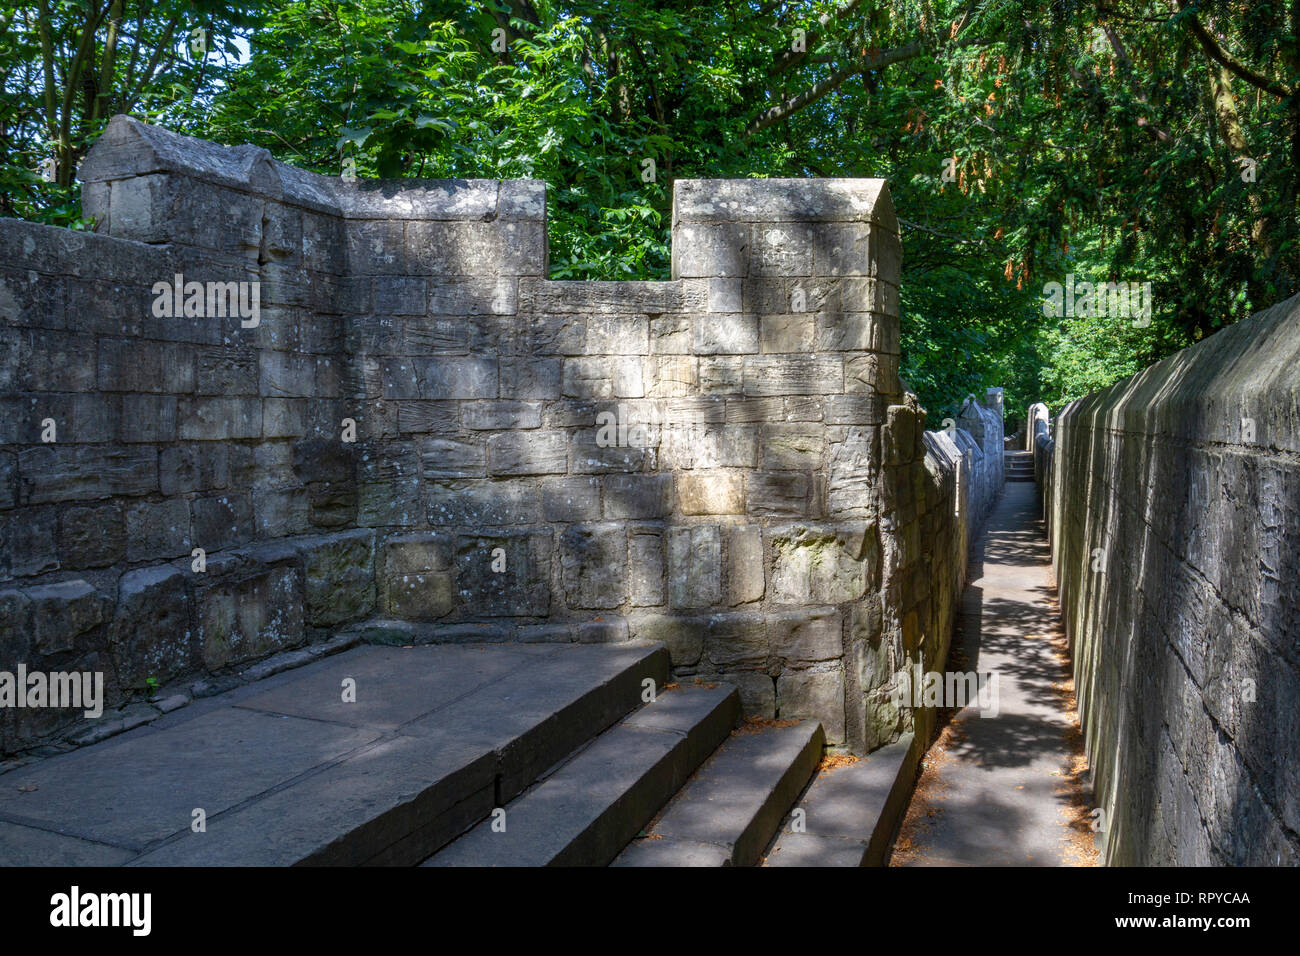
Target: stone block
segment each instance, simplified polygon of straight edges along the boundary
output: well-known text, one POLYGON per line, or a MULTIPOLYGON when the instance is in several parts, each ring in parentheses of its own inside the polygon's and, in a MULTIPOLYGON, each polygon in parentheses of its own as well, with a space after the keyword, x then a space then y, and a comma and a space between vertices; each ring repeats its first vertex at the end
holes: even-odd
POLYGON ((884 397, 876 394, 847 394, 827 396, 825 400, 824 413, 826 425, 877 425, 883 423, 885 416, 885 402, 884 397))
POLYGON ((70 507, 63 511, 59 519, 60 564, 66 568, 108 567, 125 559, 126 553, 126 540, 124 519, 121 504, 115 503, 81 507, 70 507))
POLYGON ((699 663, 703 649, 706 619, 685 617, 672 614, 644 614, 634 616, 628 621, 632 635, 635 639, 661 643, 668 651, 674 668, 693 667, 699 663))
POLYGON ((427 621, 442 618, 453 612, 457 605, 457 588, 455 576, 448 572, 428 571, 389 574, 385 581, 385 609, 388 615, 401 620, 427 621))
POLYGON ((740 695, 742 716, 770 720, 776 718, 776 693, 775 680, 764 671, 751 670, 747 671, 728 671, 719 675, 721 679, 736 686, 740 695))
POLYGON ((779 675, 776 684, 778 716, 782 719, 816 718, 822 722, 828 745, 842 744, 845 740, 845 718, 843 670, 839 668, 830 669, 786 670, 779 675))
POLYGON ((685 515, 744 514, 744 490, 743 473, 736 471, 681 473, 676 480, 679 510, 685 515))
POLYGON ((60 567, 57 539, 57 512, 53 507, 43 508, 22 508, 0 515, 0 575, 21 577, 39 574, 60 567))
POLYGON ((688 396, 695 393, 698 383, 697 359, 688 355, 653 356, 646 360, 643 367, 643 374, 646 396, 656 398, 667 398, 688 396))
POLYGON ((759 276, 787 277, 796 276, 811 276, 813 272, 813 229, 807 226, 791 223, 769 224, 755 223, 752 230, 751 274, 759 276))
POLYGON ((430 401, 412 400, 393 403, 397 414, 397 430, 404 434, 448 434, 457 431, 457 417, 460 409, 474 407, 481 403, 460 403, 452 401, 430 401))
POLYGON ((816 323, 814 317, 810 312, 800 314, 765 314, 760 317, 759 340, 760 348, 763 353, 789 353, 806 354, 815 351, 816 331, 816 323))
POLYGON ((263 351, 259 355, 259 391, 262 396, 315 398, 315 381, 316 361, 314 356, 299 353, 263 351))
POLYGON ((814 246, 814 273, 819 276, 860 276, 878 278, 896 285, 899 274, 899 243, 896 235, 878 227, 853 223, 849 224, 826 224, 815 227, 814 246))
POLYGON ((698 378, 700 391, 704 394, 738 394, 743 390, 744 356, 701 357, 698 364, 698 378))
POLYGON ((188 554, 195 545, 191 536, 190 503, 181 497, 157 502, 143 502, 128 504, 124 510, 128 561, 168 559, 188 554))
POLYGON ((712 277, 745 277, 748 273, 750 250, 750 226, 746 223, 716 223, 718 224, 679 226, 673 230, 673 278, 712 277))
POLYGON ((432 400, 471 399, 495 399, 498 395, 498 364, 494 358, 478 357, 427 357, 418 356, 410 358, 388 358, 381 360, 383 397, 388 399, 421 398, 432 400))
POLYGON ((486 445, 481 437, 465 438, 429 438, 422 441, 419 445, 423 476, 427 479, 464 478, 482 477, 486 474, 487 462, 486 445))
POLYGON ((782 471, 778 472, 753 472, 746 476, 746 514, 753 516, 815 516, 818 510, 813 480, 803 472, 782 471))
POLYGON ((188 573, 168 565, 129 570, 119 581, 116 610, 109 627, 109 645, 121 685, 142 688, 151 676, 162 683, 191 669, 198 661, 196 637, 191 625, 191 590, 188 573))
POLYGON ((565 397, 583 399, 640 398, 645 394, 642 363, 639 358, 623 357, 584 357, 564 359, 562 393, 565 397))
POLYGON ((571 452, 571 471, 575 474, 609 474, 619 472, 638 472, 643 470, 647 453, 645 449, 637 446, 616 444, 604 446, 597 443, 597 431, 593 429, 580 431, 575 434, 571 452))
POLYGON ((374 311, 381 315, 422 315, 426 314, 428 290, 425 278, 409 276, 383 276, 372 279, 372 300, 374 311))
POLYGON ((407 271, 405 248, 405 224, 400 221, 346 221, 346 268, 355 275, 401 275, 407 271))
POLYGON ((842 620, 840 613, 830 608, 783 612, 773 616, 770 621, 773 655, 790 664, 807 664, 841 659, 843 655, 842 620))
POLYGON ((727 559, 728 603, 733 606, 762 600, 765 592, 765 564, 760 526, 756 525, 729 526, 727 533, 727 559))
POLYGON ((649 333, 651 353, 657 355, 683 355, 691 353, 693 348, 693 323, 689 315, 666 314, 651 316, 649 333))
POLYGON ((572 525, 564 530, 560 539, 561 581, 568 606, 574 609, 593 609, 614 608, 623 604, 627 595, 627 569, 628 553, 625 529, 620 525, 612 524, 572 525))
POLYGON ((692 322, 694 336, 692 350, 695 355, 750 354, 759 352, 759 319, 757 315, 740 313, 728 314, 707 313, 694 316, 692 322))
POLYGON ((375 604, 374 569, 374 532, 367 528, 306 539, 297 545, 303 560, 303 579, 306 623, 320 627, 334 626, 352 621, 370 614, 375 604))
POLYGON ((562 432, 524 431, 495 434, 488 439, 487 450, 490 473, 494 475, 535 475, 562 474, 567 471, 568 459, 568 436, 562 432))
MULTIPOLYGON (((193 393, 196 383, 196 349, 191 346, 173 343, 154 342, 147 348, 142 348, 139 339, 100 339, 97 368, 98 389, 105 391, 180 394, 193 393)), ((88 367, 87 363, 79 363, 77 367, 88 367)), ((86 388, 94 387, 92 382, 86 384, 86 388)))
POLYGON ((837 526, 811 526, 798 525, 785 529, 773 529, 770 533, 772 561, 770 600, 778 604, 838 604, 860 599, 866 594, 879 563, 879 550, 873 525, 837 526))
POLYGON ((844 391, 843 362, 839 357, 815 355, 762 355, 745 357, 743 372, 743 393, 748 396, 789 395, 819 395, 838 394, 844 391))
POLYGON ((530 356, 503 356, 500 361, 500 397, 504 399, 527 400, 552 400, 561 398, 565 379, 567 359, 530 356))
POLYGON ((541 509, 535 489, 529 483, 496 481, 485 485, 481 483, 454 483, 436 482, 428 483, 425 490, 429 523, 437 528, 447 526, 465 528, 531 524, 541 521, 541 509))
POLYGON ((0 589, 0 671, 14 673, 19 663, 27 664, 31 661, 32 637, 27 621, 30 603, 24 592, 16 587, 0 589))
POLYGON ((468 614, 487 617, 518 616, 546 616, 550 609, 550 571, 552 540, 549 532, 539 533, 504 530, 497 535, 462 535, 457 538, 456 560, 458 596, 468 614))
POLYGON ((128 446, 67 446, 52 445, 19 451, 20 502, 34 504, 148 494, 158 488, 158 454, 152 447, 128 446))
POLYGON ((389 537, 384 544, 384 574, 390 575, 432 570, 448 570, 452 565, 454 550, 454 538, 449 534, 442 532, 416 532, 389 537))
POLYGON ((743 295, 744 280, 737 278, 709 278, 708 283, 708 312, 735 313, 745 311, 743 295))
POLYGON ((662 535, 658 533, 643 533, 633 530, 628 535, 629 602, 636 607, 661 607, 665 602, 664 575, 665 571, 662 535))
POLYGON ((515 281, 508 277, 464 278, 446 278, 432 275, 428 282, 428 295, 427 310, 430 315, 514 315, 518 310, 517 288, 515 281))
POLYGON ((198 641, 203 665, 211 671, 300 645, 305 638, 303 584, 301 571, 294 565, 279 564, 251 573, 239 571, 197 584, 195 597, 198 641))
POLYGON ((710 524, 668 529, 668 576, 670 605, 675 608, 706 608, 722 605, 722 568, 721 537, 719 527, 710 524))
POLYGON ((7 452, 0 452, 0 510, 13 508, 17 501, 17 456, 7 452))
POLYGON ((542 423, 542 404, 538 402, 504 401, 463 402, 460 407, 460 422, 462 427, 471 430, 499 431, 533 429, 540 427, 542 423))
POLYGON ((121 413, 112 437, 124 443, 151 443, 176 441, 178 434, 178 401, 174 396, 128 394, 121 396, 121 413))
MULTIPOLYGON (((554 314, 545 313, 525 315, 526 353, 533 355, 580 356, 585 354, 587 339, 587 321, 585 316, 564 313, 554 314)), ((650 337, 654 338, 652 321, 650 337)))
POLYGON ((828 509, 832 516, 871 516, 877 508, 877 479, 881 472, 878 429, 871 427, 849 427, 843 441, 833 443, 830 447, 830 460, 828 482, 828 509))
POLYGON ((632 355, 637 356, 649 354, 649 318, 643 315, 594 315, 586 320, 586 332, 585 355, 632 355))
POLYGON ((790 423, 762 425, 762 454, 761 465, 766 470, 813 470, 821 468, 825 459, 827 443, 825 429, 819 424, 790 423))
POLYGON ((721 671, 729 673, 745 669, 763 671, 769 666, 770 638, 765 617, 758 612, 736 612, 709 616, 707 620, 707 630, 704 644, 705 654, 712 665, 721 671))
POLYGON ((190 539, 209 553, 237 546, 252 540, 254 533, 252 502, 249 493, 224 493, 216 496, 196 498, 190 502, 191 514, 191 530, 190 539))
POLYGON ((672 508, 672 476, 667 474, 643 475, 614 474, 601 478, 604 488, 604 510, 606 519, 656 519, 668 516, 672 508))
POLYGON ((259 438, 262 434, 262 403, 255 398, 225 397, 210 396, 179 400, 177 409, 178 423, 178 436, 182 441, 195 440, 205 441, 259 438))
POLYGON ((598 520, 601 516, 601 499, 599 479, 591 477, 545 479, 539 486, 543 516, 546 521, 568 523, 598 520))
POLYGON ((31 640, 38 652, 47 656, 77 650, 78 637, 105 622, 112 611, 112 600, 84 580, 74 579, 61 582, 30 587, 23 592, 27 607, 27 624, 31 640))
POLYGON ((629 640, 629 628, 626 620, 620 617, 608 620, 599 619, 579 623, 574 630, 577 643, 598 644, 619 643, 629 640))

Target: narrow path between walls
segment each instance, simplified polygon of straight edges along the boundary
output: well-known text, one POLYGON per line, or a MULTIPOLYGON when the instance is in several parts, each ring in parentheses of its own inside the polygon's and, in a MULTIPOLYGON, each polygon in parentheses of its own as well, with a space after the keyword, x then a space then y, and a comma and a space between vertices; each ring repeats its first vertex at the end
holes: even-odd
POLYGON ((1096 865, 1092 809, 1066 644, 1061 629, 1050 565, 1050 551, 1032 482, 1008 482, 971 555, 971 580, 962 597, 947 672, 977 672, 982 680, 996 674, 995 706, 981 712, 980 701, 940 713, 938 737, 923 759, 921 776, 894 846, 891 866, 970 865, 1096 865))

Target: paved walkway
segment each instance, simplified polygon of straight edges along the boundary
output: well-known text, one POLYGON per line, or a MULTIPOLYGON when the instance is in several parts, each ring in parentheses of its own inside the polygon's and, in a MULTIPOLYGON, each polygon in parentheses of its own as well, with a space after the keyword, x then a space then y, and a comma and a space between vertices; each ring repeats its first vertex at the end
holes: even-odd
POLYGON ((1090 822, 1091 799, 1086 788, 1073 693, 1050 573, 1050 553, 1033 483, 1009 482, 971 555, 971 581, 963 595, 948 670, 998 675, 998 716, 981 716, 977 705, 956 711, 925 758, 924 770, 895 845, 892 865, 1091 865, 1095 858, 1090 822))

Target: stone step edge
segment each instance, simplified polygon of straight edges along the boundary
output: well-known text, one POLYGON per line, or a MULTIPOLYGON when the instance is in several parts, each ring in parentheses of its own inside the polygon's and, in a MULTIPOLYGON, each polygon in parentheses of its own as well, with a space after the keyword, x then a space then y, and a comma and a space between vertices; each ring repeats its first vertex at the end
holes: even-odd
MULTIPOLYGON (((526 769, 507 768, 507 751, 516 751, 527 736, 539 733, 540 724, 528 728, 493 751, 498 792, 494 803, 508 805, 528 792, 532 783, 510 785, 509 781, 521 774, 536 779, 541 775, 549 776, 568 761, 567 755, 583 752, 599 736, 639 712, 637 705, 624 706, 624 702, 638 699, 636 694, 648 679, 661 688, 669 681, 670 661, 667 650, 660 645, 643 642, 629 642, 630 645, 647 647, 651 652, 604 683, 592 688, 551 718, 562 729, 565 715, 577 711, 590 710, 593 699, 599 696, 609 697, 608 704, 597 708, 598 713, 613 714, 612 719, 602 719, 594 731, 584 723, 582 732, 569 735, 563 742, 542 752, 551 756, 536 757, 526 769)), ((457 823, 445 834, 427 837, 418 853, 405 852, 402 862, 410 866, 428 858, 490 818, 490 812, 473 819, 467 824, 457 823)), ((397 843, 381 848, 371 859, 390 861, 397 843)), ((441 816, 453 816, 459 805, 446 808, 441 816)), ((432 832, 434 820, 421 829, 432 832)))
MULTIPOLYGON (((659 866, 652 857, 676 847, 687 853, 695 851, 708 858, 708 866, 756 866, 779 832, 784 819, 813 778, 825 748, 825 735, 820 721, 808 718, 789 730, 808 733, 808 738, 770 786, 762 803, 755 807, 734 841, 700 843, 671 837, 661 837, 649 851, 645 860, 635 860, 636 840, 612 864, 616 866, 659 866)), ((666 819, 690 794, 693 781, 721 756, 738 731, 730 737, 705 761, 658 815, 655 822, 666 819)), ((647 831, 653 832, 653 824, 647 831)))
MULTIPOLYGON (((662 731, 679 734, 682 741, 665 753, 614 800, 546 865, 606 866, 623 850, 728 736, 739 718, 740 704, 738 688, 721 682, 710 685, 682 685, 687 688, 714 689, 723 688, 727 691, 709 711, 684 731, 662 731), (649 801, 655 806, 645 817, 619 825, 619 812, 637 800, 630 799, 639 788, 650 791, 649 801), (603 858, 591 856, 594 847, 573 848, 580 842, 590 843, 611 827, 617 827, 616 834, 609 843, 618 847, 603 858)), ((600 737, 623 728, 652 729, 639 723, 666 696, 660 693, 655 700, 635 710, 574 750, 570 756, 548 770, 535 785, 518 794, 505 808, 507 819, 512 805, 516 805, 568 770, 583 769, 583 759, 600 737)), ((419 865, 426 867, 461 864, 437 860, 439 853, 448 848, 450 842, 419 865)), ((470 837, 490 823, 485 819, 459 835, 458 839, 470 837)), ((679 688, 668 693, 684 692, 679 688)))
MULTIPOLYGON (((587 745, 592 735, 581 720, 582 734, 572 732, 573 715, 613 714, 594 736, 634 714, 643 684, 647 678, 662 686, 668 681, 669 653, 659 644, 630 642, 629 647, 640 647, 646 652, 601 683, 590 687, 551 714, 549 719, 519 730, 514 736, 483 752, 480 758, 454 772, 427 782, 395 804, 371 816, 359 817, 346 830, 328 841, 322 842, 295 860, 286 861, 289 866, 414 866, 488 818, 497 800, 491 799, 480 808, 472 807, 469 797, 448 799, 437 791, 458 793, 457 777, 476 776, 475 766, 484 759, 489 760, 498 791, 508 779, 532 768, 512 766, 540 749, 541 742, 526 748, 522 743, 548 725, 564 736, 561 742, 540 752, 569 752, 587 745), (412 807, 431 802, 419 820, 394 839, 390 823, 411 815, 412 807)), ((391 739, 387 735, 334 762, 339 764, 391 739)), ((135 867, 159 847, 153 846, 126 864, 135 867)), ((518 788, 499 794, 506 803, 526 788, 518 788)))
POLYGON ((899 740, 900 745, 906 738, 908 746, 901 753, 894 785, 881 815, 873 829, 863 865, 878 867, 887 865, 894 841, 916 788, 920 761, 927 748, 924 738, 908 734, 899 740))
MULTIPOLYGON (((890 789, 873 819, 869 832, 865 834, 836 834, 847 841, 858 840, 861 846, 861 854, 855 865, 861 866, 882 867, 886 865, 897 832, 915 789, 920 759, 926 749, 923 739, 906 732, 894 743, 874 751, 861 759, 868 761, 888 761, 892 769, 890 789)), ((764 866, 835 865, 829 861, 820 861, 816 864, 780 863, 771 858, 779 851, 782 838, 789 834, 789 816, 764 861, 764 866)), ((811 793, 821 775, 821 771, 814 777, 804 795, 811 793)))

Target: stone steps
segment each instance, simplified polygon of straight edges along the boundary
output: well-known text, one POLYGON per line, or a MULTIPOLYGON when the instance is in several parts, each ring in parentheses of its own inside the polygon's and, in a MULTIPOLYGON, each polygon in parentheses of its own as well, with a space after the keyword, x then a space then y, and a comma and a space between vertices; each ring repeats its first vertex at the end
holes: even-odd
POLYGON ((912 792, 921 749, 912 734, 904 734, 897 743, 879 749, 852 764, 819 772, 791 815, 786 820, 781 832, 764 862, 765 866, 881 866, 912 792), (802 810, 801 828, 793 819, 802 810))
POLYGON ((1031 482, 1035 480, 1035 470, 1033 454, 1027 451, 1014 451, 1004 453, 1004 472, 1006 481, 1031 482))
POLYGON ((822 756, 825 739, 820 721, 806 720, 789 727, 768 727, 745 723, 724 742, 665 809, 644 838, 635 841, 615 859, 615 866, 756 866, 784 817, 812 777, 822 756))
POLYGON ((0 862, 9 865, 549 865, 755 865, 786 818, 768 860, 770 866, 879 862, 908 793, 915 761, 906 742, 877 752, 854 766, 814 775, 825 737, 817 720, 732 734, 740 714, 739 693, 731 685, 668 685, 669 658, 662 645, 632 641, 619 644, 362 646, 194 703, 117 737, 10 771, 0 789, 0 862), (788 812, 793 804, 806 813, 807 833, 793 833, 788 812), (653 703, 641 704, 648 682, 661 689, 653 703), (504 809, 505 832, 493 831, 498 809, 504 809), (649 825, 654 839, 636 839, 649 825), (199 810, 205 826, 191 828, 199 810))
POLYGON ((0 863, 33 865, 413 865, 531 785, 544 771, 640 706, 644 681, 666 686, 669 654, 659 645, 629 642, 617 645, 509 645, 398 647, 364 646, 196 703, 118 737, 9 772, 0 791, 0 863), (343 701, 341 685, 354 680, 355 702, 343 701), (203 811, 203 832, 192 830, 195 810, 203 811))
POLYGON ((485 820, 424 862, 424 866, 483 866, 606 865, 614 859, 728 735, 739 717, 739 694, 731 685, 686 686, 665 692, 594 739, 515 800, 505 805, 503 818, 485 820))

